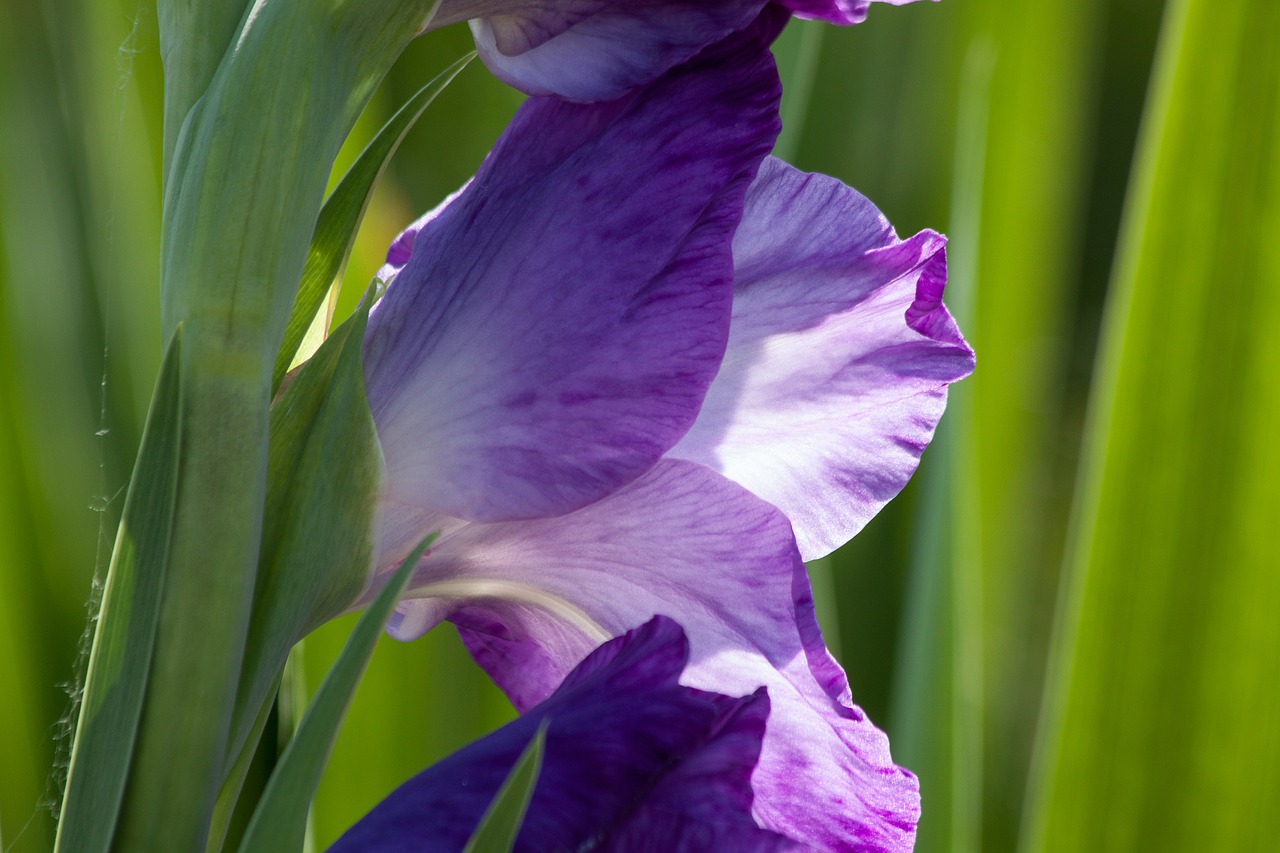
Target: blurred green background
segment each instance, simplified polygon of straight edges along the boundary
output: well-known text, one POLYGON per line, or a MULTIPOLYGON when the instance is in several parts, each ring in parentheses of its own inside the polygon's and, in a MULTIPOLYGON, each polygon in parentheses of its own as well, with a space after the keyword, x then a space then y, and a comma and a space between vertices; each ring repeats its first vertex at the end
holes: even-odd
MULTIPOLYGON (((951 305, 978 353, 978 372, 954 391, 947 418, 916 479, 854 542, 813 571, 826 627, 861 704, 890 734, 897 760, 922 776, 921 850, 1275 850, 1280 833, 1280 391, 1280 67, 1280 5, 1271 0, 952 0, 873 10, 869 23, 845 30, 793 22, 776 48, 787 89, 779 153, 802 168, 835 174, 873 198, 903 234, 930 226, 951 235, 951 305)), ((103 571, 159 355, 157 283, 161 82, 153 7, 120 0, 4 0, 0 5, 0 839, 4 851, 47 850, 96 571, 103 571)), ((512 712, 444 628, 411 645, 383 639, 351 713, 315 808, 316 840, 327 843, 405 777, 507 719, 512 712)), ((395 231, 468 177, 521 99, 474 64, 438 99, 398 154, 372 206, 349 273, 349 294, 360 293, 395 231)), ((356 132, 360 144, 403 99, 470 46, 465 28, 419 38, 391 75, 356 132)), ((350 628, 341 620, 306 641, 305 665, 314 685, 350 628)))

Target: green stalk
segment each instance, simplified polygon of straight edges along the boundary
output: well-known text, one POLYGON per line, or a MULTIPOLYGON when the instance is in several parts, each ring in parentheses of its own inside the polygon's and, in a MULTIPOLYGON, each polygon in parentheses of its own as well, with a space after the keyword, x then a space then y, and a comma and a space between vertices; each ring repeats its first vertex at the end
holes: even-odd
POLYGON ((161 0, 157 7, 162 55, 165 72, 165 89, 163 173, 166 177, 181 127, 190 111, 208 87, 239 26, 249 0, 161 0))
POLYGON ((160 20, 160 53, 164 60, 164 174, 169 175, 169 166, 182 124, 208 87, 238 28, 249 0, 166 0, 156 5, 156 13, 160 20))

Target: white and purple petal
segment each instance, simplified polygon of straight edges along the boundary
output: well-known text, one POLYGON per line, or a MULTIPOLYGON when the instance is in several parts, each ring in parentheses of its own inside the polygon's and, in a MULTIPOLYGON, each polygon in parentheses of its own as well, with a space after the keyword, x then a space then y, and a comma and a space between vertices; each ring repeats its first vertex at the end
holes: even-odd
MULTIPOLYGON (((786 21, 780 10, 842 26, 863 21, 872 0, 780 0, 772 5, 764 0, 444 0, 430 26, 437 27, 469 19, 479 54, 494 76, 529 94, 558 96, 581 101, 610 100, 648 81, 746 26, 765 9, 781 26, 786 21)), ((913 0, 881 0, 898 6, 913 0)))
MULTIPOLYGON (((819 20, 838 25, 856 24, 865 20, 872 0, 776 0, 798 17, 819 20)), ((891 5, 905 5, 916 0, 873 0, 891 5)))
POLYGON ((802 173, 769 157, 749 191, 745 213, 734 242, 735 287, 730 338, 724 362, 693 427, 668 455, 709 465, 784 511, 791 521, 804 559, 821 557, 847 541, 902 488, 913 473, 945 407, 947 385, 971 373, 974 357, 941 301, 946 275, 944 238, 928 230, 903 242, 880 212, 861 194, 830 177, 802 173))
POLYGON ((388 468, 384 501, 471 520, 490 521, 556 515, 595 501, 647 470, 690 426, 718 366, 727 339, 732 287, 731 238, 740 218, 746 188, 776 136, 779 84, 763 31, 754 26, 623 99, 596 106, 533 98, 520 110, 471 184, 394 246, 385 275, 395 274, 385 297, 372 312, 364 345, 368 394, 388 468))
POLYGON ((540 8, 475 19, 471 24, 478 52, 494 76, 529 94, 554 95, 580 101, 607 101, 649 81, 751 23, 764 4, 761 0, 662 0, 658 2, 595 2, 556 3, 554 9, 540 8))
POLYGON ((402 785, 345 834, 330 850, 394 852, 462 849, 514 763, 540 725, 547 725, 541 770, 514 848, 518 851, 581 850, 592 844, 614 850, 702 851, 715 849, 760 853, 799 849, 793 841, 758 826, 750 815, 752 793, 749 778, 758 757, 770 704, 764 689, 738 699, 677 685, 688 656, 688 643, 678 624, 659 617, 593 651, 545 701, 498 731, 456 753, 402 785))
POLYGON ((737 695, 766 686, 773 710, 752 785, 756 793, 754 814, 763 826, 823 850, 909 850, 919 807, 915 777, 893 764, 886 739, 853 704, 845 677, 824 647, 815 618, 807 578, 786 518, 774 507, 700 464, 666 459, 645 476, 606 499, 561 518, 465 527, 442 539, 420 566, 410 594, 423 598, 403 603, 393 634, 407 639, 446 617, 455 622, 476 659, 522 710, 540 702, 595 645, 659 613, 677 620, 687 631, 693 656, 681 682, 696 688, 737 695))

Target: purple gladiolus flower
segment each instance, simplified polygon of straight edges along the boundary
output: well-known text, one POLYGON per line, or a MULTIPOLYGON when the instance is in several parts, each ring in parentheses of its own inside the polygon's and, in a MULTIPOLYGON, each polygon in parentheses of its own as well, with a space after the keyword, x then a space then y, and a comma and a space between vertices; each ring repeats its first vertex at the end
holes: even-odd
MULTIPOLYGON (((429 24, 432 28, 470 19, 479 55, 493 73, 510 85, 534 95, 556 95, 584 101, 607 100, 651 80, 705 48, 750 25, 769 0, 502 0, 444 0, 429 24)), ((842 25, 863 22, 872 0, 777 0, 777 5, 798 16, 842 25)), ((913 0, 880 0, 899 6, 913 0)))
POLYGON ((766 47, 786 15, 769 8, 756 24, 616 102, 587 106, 534 97, 523 107, 471 184, 396 240, 388 256, 388 293, 371 315, 365 346, 368 392, 386 461, 378 563, 370 589, 429 530, 443 533, 419 567, 390 631, 408 639, 446 619, 455 622, 471 652, 522 711, 541 703, 592 648, 658 613, 673 618, 687 630, 692 654, 682 682, 703 690, 739 695, 767 686, 773 710, 755 774, 753 814, 763 827, 831 851, 910 849, 920 801, 914 777, 893 764, 885 738, 853 704, 846 678, 821 641, 802 559, 823 555, 852 536, 909 479, 945 405, 946 386, 972 370, 972 355, 940 301, 946 273, 942 238, 930 231, 902 241, 868 200, 838 182, 764 157, 777 131, 778 80, 766 47))
POLYGON ((689 656, 686 638, 677 623, 659 617, 593 651, 546 700, 495 733, 467 747, 405 783, 347 832, 330 851, 460 851, 516 760, 541 723, 548 724, 542 768, 514 849, 518 851, 578 850, 587 849, 688 851, 729 850, 756 853, 799 849, 799 844, 758 826, 750 814, 752 795, 749 777, 757 759, 770 705, 764 688, 738 699, 681 686, 676 683, 689 656))

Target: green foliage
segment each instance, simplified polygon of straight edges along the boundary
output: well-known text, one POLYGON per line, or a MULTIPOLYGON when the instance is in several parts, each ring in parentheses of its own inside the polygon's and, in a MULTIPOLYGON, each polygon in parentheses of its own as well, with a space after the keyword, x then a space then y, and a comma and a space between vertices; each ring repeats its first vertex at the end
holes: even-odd
POLYGON ((464 853, 508 853, 513 847, 538 780, 545 744, 546 722, 538 729, 512 768, 464 849, 464 853))
POLYGON ((186 117, 167 164, 160 269, 163 329, 184 325, 184 458, 174 517, 172 548, 154 661, 121 821, 120 845, 127 849, 187 850, 203 845, 223 778, 240 677, 255 594, 266 487, 271 368, 278 351, 334 158, 362 108, 395 58, 416 33, 431 6, 427 1, 375 0, 358 4, 254 3, 186 117))
POLYGON ((1273 388, 1280 369, 1280 346, 1271 330, 1280 322, 1280 256, 1274 236, 1280 228, 1280 7, 1269 0, 1184 0, 1169 6, 1125 222, 1094 386, 1071 556, 1024 846, 1026 850, 1271 850, 1280 831, 1280 741, 1270 717, 1280 703, 1280 625, 1274 606, 1280 599, 1280 548, 1275 534, 1276 508, 1280 506, 1280 406, 1273 388))
POLYGON ((409 555, 362 615, 341 654, 312 699, 293 738, 284 752, 261 799, 239 848, 241 853, 270 853, 303 849, 307 814, 346 709, 381 632, 420 559, 434 539, 434 535, 421 542, 409 555))
POLYGON ((121 53, 149 42, 146 22, 131 30, 130 17, 136 4, 0 4, 0 677, 8 697, 0 705, 0 821, 5 851, 47 851, 53 848, 58 792, 69 752, 73 715, 66 691, 78 693, 76 660, 87 654, 86 605, 95 575, 104 575, 122 505, 119 495, 129 475, 161 356, 154 272, 158 241, 158 202, 148 130, 142 106, 159 88, 156 52, 121 53), (116 89, 125 73, 134 84, 116 89))
MULTIPOLYGON (((336 289, 372 195, 396 150, 426 108, 475 56, 471 52, 447 68, 417 92, 392 116, 362 153, 327 199, 319 215, 296 297, 290 313, 284 340, 275 363, 272 387, 277 388, 292 365, 328 294, 336 289)), ((327 334, 333 306, 332 301, 322 323, 321 336, 327 334)))
POLYGON ((251 4, 248 0, 208 0, 204 2, 161 2, 157 4, 160 46, 165 56, 165 87, 167 108, 164 117, 164 160, 167 165, 171 159, 180 131, 192 108, 207 89, 217 69, 233 40, 246 10, 251 4))
POLYGON ((103 595, 78 722, 57 839, 58 851, 105 851, 110 849, 139 723, 149 673, 170 546, 170 531, 179 472, 182 427, 181 338, 180 327, 164 360, 129 490, 103 595))
MULTIPOLYGON (((907 628, 900 648, 891 715, 896 759, 926 779, 939 805, 921 823, 916 844, 923 850, 980 851, 983 787, 982 746, 983 613, 980 504, 972 499, 976 471, 973 390, 968 381, 950 389, 946 417, 931 445, 928 467, 921 473, 921 494, 907 584, 904 618, 907 628)), ((992 63, 989 44, 977 43, 966 58, 958 127, 948 280, 948 304, 962 329, 972 325, 976 300, 978 248, 981 244, 981 214, 992 63)))
POLYGON ((250 753, 258 746, 250 728, 272 696, 290 649, 311 629, 346 609, 366 584, 372 566, 375 505, 383 466, 364 389, 361 350, 368 304, 327 340, 273 407, 268 482, 260 566, 229 754, 250 753))

